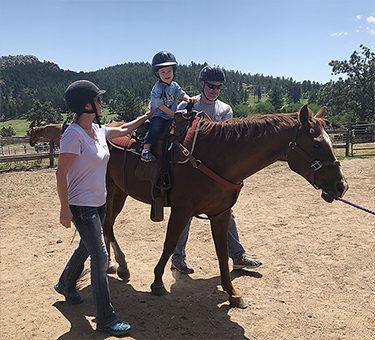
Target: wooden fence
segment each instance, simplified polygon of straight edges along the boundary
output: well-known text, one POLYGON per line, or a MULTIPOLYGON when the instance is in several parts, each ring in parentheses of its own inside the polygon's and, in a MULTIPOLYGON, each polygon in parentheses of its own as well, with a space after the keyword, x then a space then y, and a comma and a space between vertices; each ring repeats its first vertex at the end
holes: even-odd
POLYGON ((58 151, 55 147, 54 142, 49 141, 49 147, 47 152, 30 153, 30 150, 27 150, 27 145, 29 145, 29 137, 0 137, 0 163, 7 163, 28 161, 45 159, 49 159, 50 163, 49 166, 52 167, 55 165, 55 158, 58 157, 58 151), (14 144, 23 145, 23 148, 11 154, 6 155, 4 151, 4 147, 8 145, 16 145, 14 144), (23 149, 23 152, 19 151, 23 149))
POLYGON ((361 151, 366 151, 375 152, 375 123, 370 124, 361 124, 349 125, 348 127, 340 129, 327 129, 327 133, 328 133, 333 144, 333 148, 345 148, 345 156, 347 157, 354 156, 356 152, 361 151))
MULTIPOLYGON (((358 124, 354 125, 351 125, 345 128, 337 129, 326 129, 331 139, 334 148, 344 148, 346 157, 354 156, 357 151, 366 151, 375 152, 375 124, 358 124)), ((29 137, 6 137, 0 139, 0 163, 5 163, 36 160, 49 158, 50 162, 50 166, 53 167, 55 163, 55 159, 59 154, 55 147, 53 142, 49 141, 49 152, 28 153, 25 146, 29 144, 29 137), (1 150, 3 150, 4 146, 12 144, 23 144, 24 148, 24 153, 5 155, 1 150)))

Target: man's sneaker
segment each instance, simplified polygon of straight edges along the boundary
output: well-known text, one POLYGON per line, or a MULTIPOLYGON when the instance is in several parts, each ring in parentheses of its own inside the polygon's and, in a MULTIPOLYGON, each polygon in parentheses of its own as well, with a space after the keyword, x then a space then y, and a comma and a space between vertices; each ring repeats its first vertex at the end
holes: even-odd
POLYGON ((180 256, 179 256, 175 258, 172 258, 171 263, 171 268, 172 270, 175 269, 180 272, 184 274, 190 274, 194 273, 194 269, 193 268, 189 266, 184 257, 180 256))
POLYGON ((149 162, 157 160, 156 159, 156 158, 151 152, 149 149, 143 149, 141 156, 141 160, 145 162, 149 162))
POLYGON ((119 320, 117 321, 116 321, 112 324, 111 325, 104 328, 97 328, 97 331, 103 332, 107 333, 116 337, 122 337, 128 335, 131 331, 131 326, 129 323, 119 320))
POLYGON ((246 268, 250 269, 254 269, 259 267, 263 264, 261 262, 250 257, 245 254, 240 257, 240 258, 233 260, 233 269, 236 270, 246 268))
POLYGON ((54 285, 54 290, 58 293, 64 296, 67 302, 71 304, 81 304, 83 301, 82 297, 80 295, 77 291, 67 292, 59 286, 59 282, 54 285))

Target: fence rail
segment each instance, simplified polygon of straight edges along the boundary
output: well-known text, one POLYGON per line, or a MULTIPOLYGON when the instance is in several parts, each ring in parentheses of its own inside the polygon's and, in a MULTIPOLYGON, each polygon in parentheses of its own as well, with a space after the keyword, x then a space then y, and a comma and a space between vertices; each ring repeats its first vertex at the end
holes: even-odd
POLYGON ((6 137, 4 138, 0 138, 0 145, 3 154, 0 157, 0 163, 8 163, 29 161, 46 159, 48 158, 50 162, 49 166, 53 167, 55 163, 55 158, 58 157, 59 152, 55 148, 54 142, 49 140, 49 147, 47 152, 27 153, 26 146, 29 142, 29 137, 6 137), (3 148, 6 145, 11 145, 14 144, 23 144, 24 146, 25 153, 14 154, 4 155, 3 148))
POLYGON ((0 137, 0 145, 6 145, 22 143, 29 143, 29 137, 0 137))
MULTIPOLYGON (((24 154, 14 155, 4 156, 0 156, 0 163, 9 163, 13 162, 30 161, 34 160, 50 158, 52 154, 48 153, 38 153, 36 154, 24 154)), ((58 153, 55 152, 52 156, 53 158, 58 157, 58 153)))
POLYGON ((370 124, 360 124, 350 125, 344 129, 335 129, 327 130, 333 144, 333 148, 345 148, 345 157, 354 156, 356 151, 365 150, 375 150, 375 145, 371 145, 375 143, 375 122, 370 124), (357 143, 357 147, 355 146, 357 143), (366 146, 363 145, 366 144, 366 146))

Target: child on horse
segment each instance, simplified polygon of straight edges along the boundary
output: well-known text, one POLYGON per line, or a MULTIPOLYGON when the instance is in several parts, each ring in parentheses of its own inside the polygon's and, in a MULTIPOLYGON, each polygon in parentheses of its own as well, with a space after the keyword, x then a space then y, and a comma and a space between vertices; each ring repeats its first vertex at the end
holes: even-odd
POLYGON ((149 162, 153 161, 157 158, 152 153, 150 149, 160 134, 164 129, 170 120, 172 120, 177 109, 177 101, 182 100, 190 102, 195 100, 186 94, 177 82, 173 81, 176 71, 177 63, 174 55, 167 51, 160 51, 152 58, 152 68, 153 72, 158 79, 151 91, 150 109, 153 113, 150 122, 149 130, 145 138, 145 142, 142 153, 141 158, 142 161, 149 162))

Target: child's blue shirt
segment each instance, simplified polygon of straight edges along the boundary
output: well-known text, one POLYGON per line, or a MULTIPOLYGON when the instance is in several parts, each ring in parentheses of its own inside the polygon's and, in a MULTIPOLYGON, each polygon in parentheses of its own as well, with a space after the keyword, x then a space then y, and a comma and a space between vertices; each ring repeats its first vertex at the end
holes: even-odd
POLYGON ((164 104, 166 106, 174 112, 176 112, 177 108, 177 101, 186 93, 182 89, 177 82, 173 81, 168 85, 158 80, 154 85, 151 91, 151 97, 150 106, 151 110, 156 110, 151 117, 161 117, 167 120, 173 119, 173 117, 165 113, 159 109, 160 105, 164 104))

